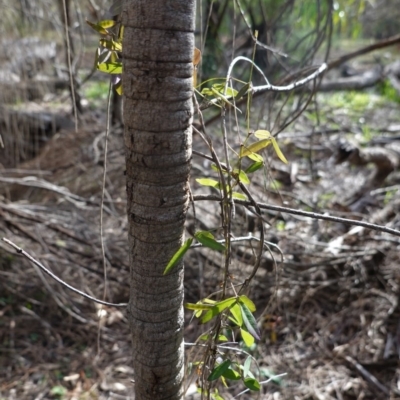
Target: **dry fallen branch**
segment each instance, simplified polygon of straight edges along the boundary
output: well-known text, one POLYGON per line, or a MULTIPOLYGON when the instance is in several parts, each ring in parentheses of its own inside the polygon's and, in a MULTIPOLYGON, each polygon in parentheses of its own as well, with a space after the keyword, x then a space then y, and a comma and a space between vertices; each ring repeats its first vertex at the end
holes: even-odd
MULTIPOLYGON (((383 226, 361 221, 338 217, 312 212, 303 211, 295 209, 279 206, 272 205, 263 203, 257 203, 258 207, 262 209, 280 212, 289 214, 302 216, 307 217, 314 219, 324 220, 334 222, 363 227, 373 230, 388 233, 400 237, 400 231, 390 228, 383 226)), ((193 197, 194 201, 224 201, 221 197, 214 195, 194 195, 193 197)), ((249 201, 239 200, 234 199, 235 203, 247 207, 253 207, 253 203, 249 201)))
POLYGON ((111 303, 97 299, 75 288, 62 280, 45 267, 42 264, 21 248, 11 241, 5 238, 2 238, 2 241, 13 247, 17 252, 17 253, 22 255, 38 267, 44 272, 59 283, 67 288, 72 291, 90 300, 100 304, 115 307, 125 307, 129 304, 125 303, 111 303))

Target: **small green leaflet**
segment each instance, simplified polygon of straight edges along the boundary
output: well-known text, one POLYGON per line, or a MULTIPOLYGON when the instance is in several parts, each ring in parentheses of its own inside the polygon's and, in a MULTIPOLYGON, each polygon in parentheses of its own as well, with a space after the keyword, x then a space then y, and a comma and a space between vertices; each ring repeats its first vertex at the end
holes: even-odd
POLYGON ((200 184, 204 186, 210 186, 215 188, 218 189, 220 188, 220 183, 217 181, 213 179, 209 178, 199 178, 195 180, 200 184))
POLYGON ((200 243, 204 246, 205 246, 214 250, 221 251, 225 251, 225 246, 215 240, 213 235, 209 232, 205 231, 198 231, 200 232, 196 232, 194 236, 197 240, 200 243))
POLYGON ((179 262, 184 255, 189 249, 193 241, 193 238, 188 238, 185 242, 174 255, 169 262, 164 271, 163 275, 165 275, 170 272, 175 265, 179 262))
POLYGON ((108 35, 109 33, 106 29, 113 27, 116 23, 116 21, 112 20, 107 20, 101 21, 97 23, 93 23, 87 20, 86 19, 86 23, 93 29, 102 35, 108 35))
POLYGON ((251 300, 245 295, 241 295, 239 298, 239 302, 246 305, 251 312, 255 312, 256 310, 255 304, 254 304, 252 300, 251 300))
POLYGON ((260 155, 256 153, 250 153, 247 157, 256 162, 262 162, 263 164, 264 160, 263 157, 260 155))
POLYGON ((265 140, 260 140, 247 146, 241 146, 240 152, 240 156, 238 157, 242 158, 248 156, 252 153, 256 153, 261 150, 270 145, 271 143, 271 139, 263 139, 265 140))
POLYGON ((260 389, 260 384, 256 379, 248 377, 243 380, 245 386, 249 389, 255 391, 259 391, 260 389))
POLYGON ((213 306, 214 305, 208 304, 203 304, 199 303, 193 304, 195 303, 186 303, 185 306, 187 309, 196 311, 201 310, 210 310, 213 306))
POLYGON ((260 335, 261 335, 256 321, 252 313, 249 309, 244 303, 240 302, 242 313, 244 325, 245 325, 248 331, 255 339, 260 340, 260 335))
POLYGON ((248 200, 247 196, 241 193, 237 192, 232 192, 232 198, 234 199, 247 201, 248 200))
MULTIPOLYGON (((250 356, 248 356, 245 361, 243 368, 243 377, 245 378, 249 375, 252 359, 250 356)), ((248 347, 250 347, 249 345, 248 347)))
POLYGON ((215 368, 208 377, 207 380, 209 381, 213 381, 221 377, 224 373, 229 367, 231 365, 231 361, 228 359, 224 361, 215 368))
POLYGON ((250 181, 248 177, 244 171, 242 170, 234 169, 232 172, 232 176, 236 179, 237 179, 244 184, 250 184, 250 181))
POLYGON ((240 332, 243 340, 246 346, 249 348, 254 344, 255 340, 253 336, 250 333, 243 329, 240 329, 240 332))
POLYGON ((235 321, 240 328, 243 324, 242 312, 239 304, 237 303, 232 307, 231 306, 230 311, 236 321, 235 321))
POLYGON ((119 42, 112 40, 100 39, 100 45, 112 51, 122 51, 122 44, 119 42))
POLYGON ((211 310, 207 311, 205 315, 201 318, 201 323, 205 323, 209 321, 219 314, 227 308, 234 304, 237 300, 235 296, 230 298, 226 299, 216 303, 212 308, 211 310))
POLYGON ((262 162, 255 162, 249 166, 245 171, 247 174, 252 173, 258 170, 263 167, 264 163, 262 162))
POLYGON ((238 100, 245 95, 246 95, 250 87, 250 83, 248 83, 244 85, 235 96, 237 100, 238 100))
POLYGON ((122 74, 122 63, 120 62, 104 62, 106 63, 102 63, 98 64, 97 69, 102 72, 104 72, 110 74, 122 74))
POLYGON ((277 142, 275 138, 271 135, 269 131, 263 130, 257 130, 254 134, 255 137, 262 140, 269 140, 271 141, 275 151, 277 155, 281 161, 287 164, 288 162, 287 160, 281 151, 277 142))
POLYGON ((222 376, 227 379, 232 380, 240 380, 241 378, 241 377, 240 373, 233 369, 232 370, 232 366, 230 366, 223 374, 222 376))

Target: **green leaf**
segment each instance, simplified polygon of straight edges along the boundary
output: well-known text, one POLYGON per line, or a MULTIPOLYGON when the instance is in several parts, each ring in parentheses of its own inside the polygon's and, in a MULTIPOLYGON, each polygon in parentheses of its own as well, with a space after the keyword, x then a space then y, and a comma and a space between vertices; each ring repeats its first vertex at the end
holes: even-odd
POLYGON ((232 297, 227 299, 226 299, 216 303, 211 310, 207 311, 206 313, 201 320, 201 323, 205 323, 209 321, 236 302, 237 301, 236 297, 232 297))
POLYGON ((187 303, 183 306, 187 309, 192 310, 198 311, 196 310, 209 310, 214 306, 207 304, 203 304, 199 303, 193 304, 195 303, 187 303))
POLYGON ((211 393, 211 396, 212 400, 224 400, 224 398, 219 395, 218 389, 215 388, 214 393, 211 393))
POLYGON ((116 25, 116 21, 114 20, 102 20, 97 23, 97 26, 102 27, 102 28, 107 29, 112 27, 116 25))
MULTIPOLYGON (((248 356, 245 361, 243 368, 243 377, 246 378, 249 374, 250 369, 252 360, 252 357, 248 356)), ((249 345, 248 347, 250 347, 249 345)))
POLYGON ((236 98, 237 100, 241 98, 245 95, 246 95, 249 89, 250 85, 250 83, 248 83, 243 86, 242 87, 236 95, 236 98))
POLYGON ((265 140, 260 140, 257 142, 253 143, 248 146, 243 146, 242 144, 240 151, 240 158, 247 156, 252 153, 256 153, 261 150, 270 145, 271 143, 271 139, 263 139, 265 140))
POLYGON ((249 178, 243 170, 234 169, 232 172, 232 176, 237 179, 244 184, 249 184, 250 182, 249 178))
POLYGON ((263 130, 257 130, 253 135, 259 139, 271 139, 272 137, 271 133, 269 131, 263 130))
POLYGON ((253 162, 248 168, 247 167, 245 171, 247 174, 252 173, 258 170, 264 166, 264 162, 253 162))
POLYGON ((251 312, 255 312, 256 310, 255 304, 254 304, 252 300, 251 300, 245 295, 241 295, 239 298, 239 302, 246 305, 251 312))
POLYGON ((249 389, 253 391, 260 391, 260 384, 256 379, 248 377, 243 380, 245 386, 249 389))
POLYGON ((287 160, 281 151, 276 140, 273 137, 272 142, 272 144, 276 153, 280 160, 286 164, 289 162, 287 160))
POLYGON ((118 41, 102 39, 99 40, 101 41, 99 41, 101 45, 102 46, 110 50, 115 51, 122 51, 122 44, 118 41))
POLYGON ((231 360, 227 359, 217 366, 210 374, 207 379, 209 381, 213 381, 217 379, 222 376, 224 372, 228 369, 231 364, 231 360))
POLYGON ((93 23, 87 20, 86 19, 86 23, 94 30, 102 35, 108 35, 109 33, 106 29, 115 25, 115 21, 111 20, 110 20, 113 24, 114 25, 108 26, 107 21, 101 21, 98 23, 93 23))
POLYGON ((242 311, 243 321, 248 331, 255 339, 260 340, 260 336, 261 336, 257 323, 252 313, 246 305, 247 304, 239 303, 241 307, 242 311))
POLYGON ((246 330, 242 329, 240 329, 241 335, 244 342, 246 346, 250 348, 254 343, 255 341, 254 337, 248 332, 246 330))
POLYGON ((184 255, 189 249, 193 241, 193 238, 188 238, 185 242, 174 255, 169 262, 164 271, 163 275, 165 275, 171 271, 173 267, 174 268, 184 255))
POLYGON ((102 72, 104 72, 110 74, 121 74, 122 72, 122 63, 120 62, 104 62, 106 63, 101 63, 97 65, 97 69, 102 72))
POLYGON ((252 153, 248 155, 247 156, 247 157, 256 162, 262 162, 263 164, 264 160, 263 157, 260 155, 256 153, 252 153))
POLYGON ((247 196, 241 193, 237 192, 232 192, 232 197, 233 199, 244 200, 244 201, 248 200, 247 196))
POLYGON ((194 236, 202 245, 217 251, 225 251, 225 246, 215 240, 213 235, 209 232, 205 231, 198 231, 200 232, 196 232, 194 236))
POLYGON ((223 342, 227 342, 228 340, 228 338, 224 335, 219 335, 218 338, 219 341, 223 342))
POLYGON ((241 327, 243 324, 242 312, 239 304, 237 302, 233 307, 229 308, 231 313, 234 317, 238 326, 241 327))
POLYGON ((122 80, 118 80, 120 81, 116 84, 114 86, 115 91, 120 95, 122 95, 122 80))
POLYGON ((276 140, 271 134, 269 131, 263 130, 257 130, 254 134, 257 138, 271 140, 273 146, 276 154, 281 161, 287 164, 288 162, 287 160, 281 151, 278 144, 276 140))
POLYGON ((223 377, 230 380, 240 380, 241 378, 241 377, 240 373, 230 367, 223 373, 223 377))
POLYGON ((210 186, 215 188, 218 189, 220 188, 220 183, 217 181, 213 179, 207 178, 199 178, 195 180, 200 184, 204 186, 210 186))
POLYGON ((230 102, 229 102, 228 98, 221 93, 217 91, 214 87, 211 87, 211 90, 215 97, 220 99, 227 104, 233 107, 236 107, 230 102))

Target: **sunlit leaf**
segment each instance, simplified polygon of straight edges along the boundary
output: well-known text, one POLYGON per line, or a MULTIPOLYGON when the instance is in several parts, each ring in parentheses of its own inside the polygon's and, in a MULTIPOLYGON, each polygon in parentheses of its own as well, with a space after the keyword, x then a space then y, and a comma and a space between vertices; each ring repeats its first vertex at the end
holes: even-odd
POLYGON ((219 335, 218 338, 219 341, 223 342, 227 342, 228 340, 226 336, 224 335, 219 335))
POLYGON ((193 241, 193 238, 188 238, 185 242, 174 255, 169 262, 165 269, 163 274, 165 275, 171 271, 173 267, 174 268, 184 255, 189 249, 193 241))
POLYGON ((242 312, 239 304, 237 302, 233 307, 229 308, 231 309, 229 310, 234 317, 238 326, 241 327, 243 324, 242 312))
POLYGON ((247 196, 241 193, 237 192, 232 192, 232 198, 234 199, 247 201, 248 200, 247 196))
POLYGON ((255 340, 253 336, 250 333, 243 329, 240 329, 241 335, 244 342, 247 347, 251 347, 254 344, 255 340))
POLYGON ((227 308, 234 304, 237 301, 235 296, 230 298, 226 299, 216 303, 212 308, 211 310, 207 311, 205 315, 201 318, 201 323, 205 323, 209 321, 225 310, 227 308))
POLYGON ((122 45, 120 42, 112 40, 100 39, 100 41, 99 41, 101 45, 102 46, 110 50, 115 51, 122 51, 122 45))
POLYGON ((213 394, 212 392, 211 395, 212 400, 224 400, 224 398, 219 395, 218 389, 215 389, 213 394))
POLYGON ((195 233, 195 237, 202 245, 217 251, 225 251, 226 248, 223 244, 216 241, 211 233, 206 231, 200 231, 195 233))
POLYGON ((244 171, 242 170, 234 169, 236 170, 233 170, 232 174, 237 180, 238 178, 240 182, 244 184, 249 184, 250 182, 249 178, 248 177, 244 171))
MULTIPOLYGON (((93 29, 97 32, 101 34, 102 35, 107 35, 109 34, 107 30, 106 30, 104 26, 100 25, 100 23, 93 23, 87 20, 86 19, 86 23, 93 29)), ((114 21, 113 21, 114 23, 116 22, 114 21)))
POLYGON ((256 379, 248 377, 243 380, 245 386, 249 389, 253 391, 259 391, 260 389, 260 384, 256 379))
POLYGON ((97 25, 105 29, 111 28, 111 27, 115 26, 117 22, 114 20, 102 20, 97 23, 97 25))
POLYGON ((289 162, 287 160, 281 151, 276 140, 273 137, 272 142, 272 144, 276 153, 280 160, 286 164, 289 162))
POLYGON ((256 162, 262 162, 263 164, 264 160, 263 157, 260 155, 256 153, 251 153, 247 155, 247 157, 256 162))
MULTIPOLYGON (((211 90, 215 97, 220 99, 227 104, 233 107, 236 107, 228 100, 229 99, 213 87, 211 87, 211 90)), ((236 110, 240 111, 239 109, 236 110)))
POLYGON ((231 360, 227 359, 217 366, 210 374, 207 379, 209 381, 213 381, 217 379, 222 376, 224 372, 228 369, 231 364, 231 360))
POLYGON ((102 63, 98 64, 97 69, 103 72, 110 74, 121 74, 122 72, 122 63, 120 62, 109 62, 105 63, 102 63))
POLYGON ((269 131, 263 130, 257 130, 254 134, 254 136, 258 138, 263 140, 268 139, 270 139, 276 153, 279 159, 283 162, 287 164, 288 162, 287 160, 281 151, 278 144, 276 140, 271 134, 269 131))
POLYGON ((114 85, 115 91, 120 95, 122 95, 122 80, 121 80, 116 84, 114 85))
POLYGON ((241 146, 240 154, 240 158, 247 156, 252 153, 255 153, 265 148, 271 144, 271 139, 263 139, 265 140, 260 140, 247 146, 241 146))
POLYGON ((209 304, 193 303, 186 303, 184 306, 186 309, 198 311, 196 310, 209 310, 214 306, 209 304))
POLYGON ((200 184, 204 186, 210 186, 219 189, 220 187, 220 183, 217 181, 213 179, 209 178, 199 178, 195 180, 200 184))
POLYGON ((271 133, 269 131, 265 130, 257 130, 253 135, 259 139, 271 139, 272 137, 271 133))
POLYGON ((251 300, 245 295, 241 295, 239 298, 239 302, 246 305, 248 309, 252 312, 255 312, 256 310, 256 308, 254 302, 251 300))
POLYGON ((239 303, 241 307, 242 311, 243 321, 248 331, 252 336, 258 340, 260 340, 260 336, 261 336, 257 323, 252 313, 246 305, 247 304, 239 303))

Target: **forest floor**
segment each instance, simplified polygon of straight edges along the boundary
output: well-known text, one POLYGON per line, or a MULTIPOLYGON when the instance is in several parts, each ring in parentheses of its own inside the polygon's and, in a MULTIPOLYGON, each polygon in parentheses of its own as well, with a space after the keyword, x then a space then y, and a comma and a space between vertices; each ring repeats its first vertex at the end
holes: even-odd
MULTIPOLYGON (((274 211, 265 211, 265 239, 273 245, 264 255, 248 294, 257 306, 256 316, 263 336, 256 345, 246 349, 238 336, 237 348, 251 354, 258 362, 250 367, 260 381, 272 380, 262 385, 261 394, 248 392, 236 398, 287 399, 400 399, 400 269, 400 238, 383 232, 274 211)), ((90 102, 77 131, 66 127, 49 139, 34 158, 0 171, 0 235, 16 243, 67 283, 95 297, 118 303, 128 302, 129 272, 122 128, 111 128, 108 146, 103 228, 107 270, 106 282, 100 247, 100 207, 103 175, 105 126, 104 109, 90 102)), ((0 399, 133 399, 133 391, 129 329, 124 308, 100 307, 59 285, 4 243, 0 243, 0 399)), ((400 140, 400 104, 375 88, 360 92, 338 92, 318 95, 306 112, 278 136, 279 145, 290 164, 284 164, 269 150, 267 167, 253 174, 249 190, 257 201, 300 210, 370 222, 400 230, 400 170, 395 170, 378 184, 370 180, 377 167, 373 164, 355 166, 338 162, 338 149, 358 148, 363 149, 389 147, 400 140)), ((196 248, 185 257, 185 294, 187 302, 196 302, 219 289, 223 274, 221 256, 210 250, 196 248)), ((196 220, 191 207, 188 217, 188 229, 209 229, 220 238, 218 203, 202 201, 195 204, 196 220)), ((234 283, 242 283, 253 267, 253 242, 236 244, 230 269, 234 283)), ((215 190, 198 184, 196 178, 217 176, 209 161, 194 154, 191 182, 192 194, 218 194, 215 190)), ((270 129, 271 113, 277 118, 279 106, 271 110, 261 99, 253 102, 251 129, 270 129)), ((234 236, 259 235, 251 216, 238 206, 233 228, 234 236)), ((186 310, 185 342, 193 343, 203 330, 186 310)), ((223 160, 222 137, 218 123, 208 126, 215 148, 223 160)), ((245 389, 238 383, 219 390, 224 399, 231 399, 245 389)), ((232 147, 239 146, 237 126, 227 124, 232 147)), ((207 153, 207 147, 198 135, 194 135, 193 149, 207 153)), ((199 361, 201 354, 187 346, 187 362, 199 361)), ((284 106, 288 114, 296 101, 295 95, 284 106)), ((197 378, 188 377, 187 384, 191 393, 197 378)), ((233 353, 242 362, 246 357, 239 351, 233 353)))

